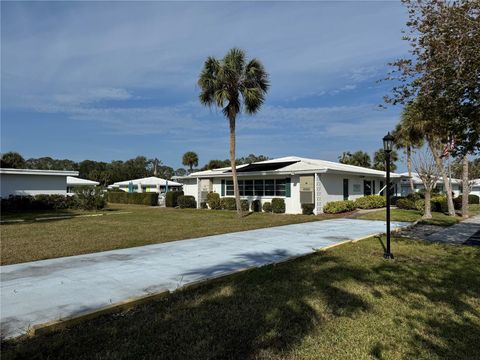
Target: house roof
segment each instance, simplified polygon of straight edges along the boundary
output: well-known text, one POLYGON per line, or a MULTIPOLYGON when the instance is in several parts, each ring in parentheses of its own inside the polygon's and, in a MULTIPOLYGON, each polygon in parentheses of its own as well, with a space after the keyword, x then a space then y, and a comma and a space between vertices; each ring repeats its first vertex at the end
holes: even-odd
MULTIPOLYGON (((305 174, 318 173, 336 173, 353 174, 363 176, 385 177, 385 172, 378 170, 317 159, 312 159, 293 156, 290 156, 237 166, 237 170, 238 176, 257 175, 305 174)), ((231 176, 231 167, 227 167, 216 169, 196 172, 182 178, 213 177, 231 176)), ((391 178, 398 178, 402 176, 391 172, 391 178)))
POLYGON ((49 170, 26 169, 1 168, 0 169, 0 174, 23 175, 43 175, 58 176, 78 176, 79 172, 75 171, 49 170))
POLYGON ((67 176, 67 186, 95 186, 99 185, 99 182, 94 181, 80 178, 77 177, 67 176))
POLYGON ((112 184, 114 186, 127 186, 131 183, 135 185, 142 184, 140 185, 161 186, 166 186, 168 180, 168 185, 171 186, 181 186, 183 185, 179 183, 174 181, 164 179, 152 176, 153 177, 148 177, 137 179, 131 180, 127 180, 119 182, 112 184))
MULTIPOLYGON (((418 173, 414 172, 411 173, 412 176, 411 177, 413 180, 415 184, 422 184, 422 181, 419 176, 418 173)), ((451 182, 454 184, 459 184, 463 181, 461 179, 451 178, 451 182)), ((402 173, 398 174, 402 176, 402 177, 409 178, 408 172, 404 172, 406 173, 402 173)), ((440 176, 437 182, 438 183, 443 183, 443 180, 440 176)))

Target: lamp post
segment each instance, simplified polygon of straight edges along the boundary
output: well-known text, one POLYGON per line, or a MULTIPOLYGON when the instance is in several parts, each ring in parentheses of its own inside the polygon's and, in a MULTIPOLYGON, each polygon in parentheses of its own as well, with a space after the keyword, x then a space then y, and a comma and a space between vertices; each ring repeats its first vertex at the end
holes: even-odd
POLYGON ((390 245, 391 236, 390 231, 390 209, 391 199, 390 168, 390 154, 393 148, 394 137, 389 133, 383 138, 383 143, 385 156, 386 168, 386 250, 384 253, 384 259, 394 259, 392 252, 391 254, 390 245))

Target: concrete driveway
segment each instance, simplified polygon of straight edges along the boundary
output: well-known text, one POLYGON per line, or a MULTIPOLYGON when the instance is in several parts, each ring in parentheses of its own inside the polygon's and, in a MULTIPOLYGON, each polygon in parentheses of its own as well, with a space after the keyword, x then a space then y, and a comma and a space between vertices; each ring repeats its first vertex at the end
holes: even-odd
MULTIPOLYGON (((307 254, 338 243, 384 232, 386 224, 382 221, 373 221, 349 219, 336 219, 225 234, 146 246, 40 261, 5 266, 1 266, 1 330, 4 337, 14 337, 25 333, 33 326, 94 310, 127 300, 167 290, 172 291, 186 284, 223 275, 243 269, 282 261, 289 258, 307 254)), ((406 223, 392 223, 392 229, 406 225, 406 223)))

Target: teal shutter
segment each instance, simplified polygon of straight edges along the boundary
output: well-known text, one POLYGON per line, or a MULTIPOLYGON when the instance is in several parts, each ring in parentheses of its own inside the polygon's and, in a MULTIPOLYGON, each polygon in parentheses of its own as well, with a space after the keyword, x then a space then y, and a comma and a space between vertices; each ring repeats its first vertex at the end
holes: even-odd
POLYGON ((221 180, 221 195, 222 197, 225 196, 225 180, 221 180))
POLYGON ((286 179, 285 180, 285 196, 287 197, 291 197, 291 180, 292 179, 288 178, 286 179))

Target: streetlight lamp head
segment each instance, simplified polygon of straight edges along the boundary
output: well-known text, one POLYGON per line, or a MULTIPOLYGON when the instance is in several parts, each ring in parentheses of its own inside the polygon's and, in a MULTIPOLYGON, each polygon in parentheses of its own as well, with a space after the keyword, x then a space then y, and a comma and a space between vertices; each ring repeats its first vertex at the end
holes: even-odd
POLYGON ((384 151, 388 153, 392 151, 393 149, 394 138, 389 131, 387 135, 383 137, 383 141, 384 151))

